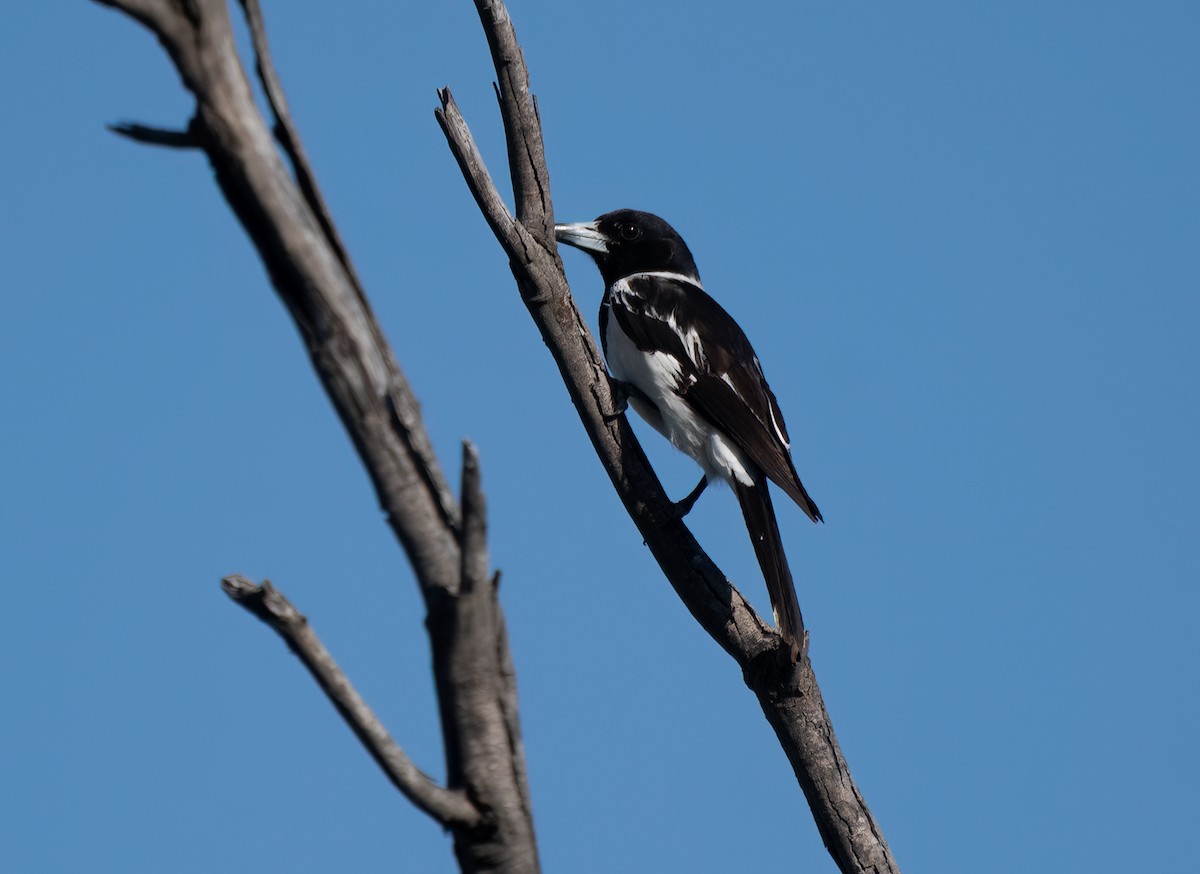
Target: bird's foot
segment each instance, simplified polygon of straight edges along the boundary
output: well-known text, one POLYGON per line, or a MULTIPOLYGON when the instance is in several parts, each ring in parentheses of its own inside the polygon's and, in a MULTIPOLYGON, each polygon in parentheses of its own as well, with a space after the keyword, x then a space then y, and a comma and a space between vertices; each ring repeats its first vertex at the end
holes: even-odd
POLYGON ((708 484, 707 476, 703 476, 695 488, 684 498, 672 504, 666 523, 673 522, 681 520, 688 515, 708 484))
POLYGON ((612 411, 602 414, 605 422, 611 422, 623 415, 627 411, 633 388, 627 383, 610 377, 609 382, 610 392, 614 406, 612 411))
POLYGON ((810 638, 808 629, 803 629, 800 635, 800 641, 789 641, 791 653, 791 659, 794 664, 798 664, 802 663, 808 654, 810 638))

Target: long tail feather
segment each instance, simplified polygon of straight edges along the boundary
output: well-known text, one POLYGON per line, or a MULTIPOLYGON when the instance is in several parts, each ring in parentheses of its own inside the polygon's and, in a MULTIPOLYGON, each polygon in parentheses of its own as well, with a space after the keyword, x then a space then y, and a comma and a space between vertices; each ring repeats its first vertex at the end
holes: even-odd
POLYGON ((748 486, 735 482, 733 486, 767 586, 776 622, 781 633, 798 653, 802 645, 803 622, 791 573, 788 565, 765 476, 754 485, 748 486))

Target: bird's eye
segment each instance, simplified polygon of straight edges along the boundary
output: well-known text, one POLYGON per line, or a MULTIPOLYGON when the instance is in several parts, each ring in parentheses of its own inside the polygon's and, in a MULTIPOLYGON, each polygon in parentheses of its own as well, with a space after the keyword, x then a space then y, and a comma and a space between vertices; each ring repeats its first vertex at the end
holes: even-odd
POLYGON ((623 223, 618 228, 618 232, 623 240, 632 241, 641 236, 641 229, 636 225, 632 223, 623 223))

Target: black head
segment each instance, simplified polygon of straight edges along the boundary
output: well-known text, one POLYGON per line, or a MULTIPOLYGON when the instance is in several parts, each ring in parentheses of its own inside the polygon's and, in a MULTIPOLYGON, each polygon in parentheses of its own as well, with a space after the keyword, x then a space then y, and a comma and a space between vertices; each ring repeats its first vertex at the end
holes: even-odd
POLYGON ((664 220, 650 213, 627 209, 605 213, 592 222, 555 225, 556 238, 561 242, 587 251, 596 262, 607 285, 632 274, 653 271, 678 273, 699 282, 699 274, 690 251, 678 233, 664 220))

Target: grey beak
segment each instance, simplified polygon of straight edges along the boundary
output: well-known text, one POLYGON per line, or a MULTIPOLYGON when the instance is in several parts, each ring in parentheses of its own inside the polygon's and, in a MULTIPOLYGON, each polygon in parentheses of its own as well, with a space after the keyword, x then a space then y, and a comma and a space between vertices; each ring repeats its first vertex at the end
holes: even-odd
POLYGON ((591 252, 605 254, 609 251, 607 239, 596 227, 596 222, 588 222, 586 223, 562 224, 555 224, 555 233, 557 241, 591 252))

